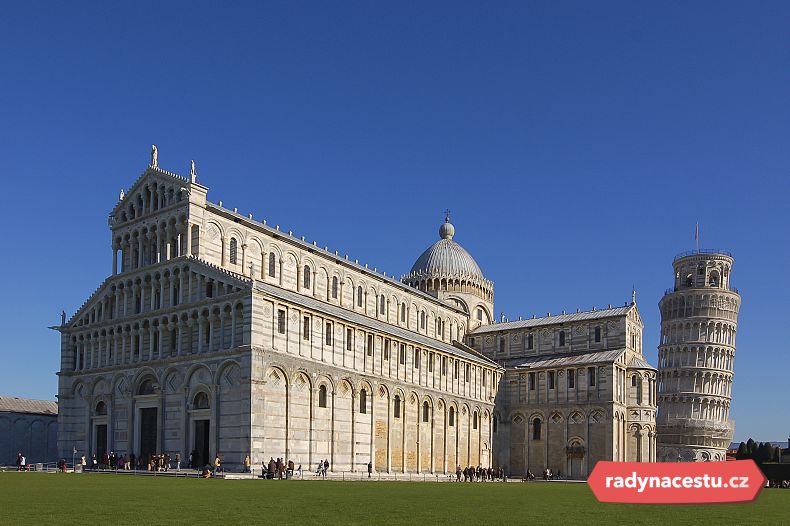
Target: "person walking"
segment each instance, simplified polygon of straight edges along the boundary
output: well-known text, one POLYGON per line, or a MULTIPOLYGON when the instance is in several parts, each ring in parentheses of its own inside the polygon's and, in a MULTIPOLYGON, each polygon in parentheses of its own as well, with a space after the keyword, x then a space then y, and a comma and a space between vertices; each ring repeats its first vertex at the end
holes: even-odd
POLYGON ((180 452, 177 452, 175 457, 176 467, 176 471, 179 472, 180 472, 181 464, 181 457, 180 452))
POLYGON ((221 469, 222 469, 221 464, 221 460, 219 454, 217 454, 214 461, 215 475, 219 473, 220 473, 221 469))

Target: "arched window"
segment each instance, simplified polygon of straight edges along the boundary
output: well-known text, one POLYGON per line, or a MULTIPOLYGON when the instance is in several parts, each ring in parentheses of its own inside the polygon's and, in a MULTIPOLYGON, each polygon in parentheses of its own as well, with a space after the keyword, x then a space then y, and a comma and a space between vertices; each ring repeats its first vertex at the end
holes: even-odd
POLYGON ((423 406, 423 422, 427 423, 428 421, 429 423, 429 414, 430 410, 429 405, 427 401, 424 401, 423 406))
POLYGON ((359 412, 362 414, 366 414, 367 410, 367 394, 365 389, 360 390, 359 404, 360 404, 359 408, 359 412))
POLYGON ((406 320, 406 307, 405 303, 403 304, 401 304, 401 322, 405 322, 406 320))
POLYGON ((380 297, 379 304, 380 304, 379 308, 379 312, 381 315, 385 314, 386 309, 386 305, 385 296, 382 294, 380 297))
POLYGON ((541 424, 542 424, 540 419, 536 417, 533 421, 533 440, 541 440, 541 424))
POLYGON ((238 243, 235 237, 232 237, 230 241, 230 263, 233 264, 237 264, 237 259, 238 243))
POLYGON ((357 306, 362 308, 363 304, 363 290, 361 286, 358 286, 357 291, 357 306))
POLYGON ((336 276, 332 278, 332 280, 331 295, 333 299, 337 299, 338 295, 338 280, 336 276))
POLYGON ((450 426, 454 426, 455 424, 455 411, 454 407, 450 407, 448 415, 448 425, 450 426))
POLYGON ((530 349, 532 349, 534 344, 534 338, 533 334, 529 334, 527 340, 528 340, 527 344, 527 348, 530 349))
POLYGON ((473 415, 473 429, 478 429, 478 414, 476 410, 473 415))
POLYGON ((196 409, 206 409, 210 408, 209 403, 208 395, 204 392, 201 391, 196 394, 193 401, 193 407, 196 409))
POLYGON ((319 388, 318 405, 322 408, 326 408, 327 406, 327 390, 326 386, 322 384, 319 388))
POLYGON ((595 333, 595 342, 597 343, 601 342, 601 329, 600 327, 596 327, 595 330, 594 335, 595 333))
POLYGON ((635 375, 633 375, 632 378, 631 386, 634 387, 636 387, 637 383, 637 376, 635 375))
POLYGON ((421 313, 420 326, 421 329, 425 329, 426 327, 426 315, 425 311, 422 311, 421 313))
POLYGON ((305 289, 309 289, 311 285, 311 270, 309 266, 305 264, 303 271, 303 286, 305 289))
POLYGON ((276 257, 274 252, 271 252, 269 255, 268 269, 268 273, 270 277, 276 277, 276 257))
POLYGON ((559 345, 561 346, 565 346, 565 339, 566 341, 565 335, 565 331, 560 331, 559 336, 559 345))
POLYGON ((398 394, 394 398, 394 418, 400 418, 401 407, 401 400, 398 394))
POLYGON ((149 379, 143 382, 138 390, 138 395, 149 395, 155 393, 155 389, 153 380, 149 379))
POLYGON ((101 401, 99 401, 95 408, 95 414, 98 416, 102 416, 107 415, 107 408, 105 402, 101 401))

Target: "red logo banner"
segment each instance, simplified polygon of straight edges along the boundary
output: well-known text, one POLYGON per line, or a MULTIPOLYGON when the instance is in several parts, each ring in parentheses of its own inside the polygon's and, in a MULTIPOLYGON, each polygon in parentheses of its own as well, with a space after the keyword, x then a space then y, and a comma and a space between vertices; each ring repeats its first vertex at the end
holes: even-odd
POLYGON ((767 482, 764 475, 752 459, 726 462, 639 463, 633 462, 598 462, 588 478, 588 483, 599 502, 659 504, 732 503, 753 501, 767 482))

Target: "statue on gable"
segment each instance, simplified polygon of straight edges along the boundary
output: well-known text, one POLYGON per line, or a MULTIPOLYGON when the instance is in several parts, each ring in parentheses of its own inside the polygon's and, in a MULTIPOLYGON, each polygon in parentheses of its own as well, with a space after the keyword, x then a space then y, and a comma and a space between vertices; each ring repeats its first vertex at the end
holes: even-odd
POLYGON ((156 145, 152 145, 151 154, 151 167, 156 168, 158 168, 158 150, 156 145))
POLYGON ((122 188, 119 193, 119 200, 123 200, 125 197, 125 192, 122 188))
POLYGON ((61 313, 61 325, 65 325, 66 321, 66 314, 64 309, 61 313))
POLYGON ((194 183, 196 182, 196 172, 195 161, 191 159, 190 178, 191 182, 194 183))

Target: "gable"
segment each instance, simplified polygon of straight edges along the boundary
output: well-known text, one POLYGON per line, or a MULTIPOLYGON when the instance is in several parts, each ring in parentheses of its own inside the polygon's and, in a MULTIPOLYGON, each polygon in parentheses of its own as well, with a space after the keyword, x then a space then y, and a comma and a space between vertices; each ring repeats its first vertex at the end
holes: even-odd
POLYGON ((141 217, 144 210, 155 211, 168 207, 175 203, 187 201, 189 181, 188 179, 160 168, 154 168, 149 166, 136 180, 128 191, 121 191, 118 201, 110 214, 112 226, 116 226, 141 217))
MULTIPOLYGON (((252 280, 246 276, 234 273, 201 260, 193 256, 180 256, 170 260, 140 268, 133 271, 114 275, 106 278, 68 321, 66 327, 72 329, 99 322, 105 314, 103 309, 112 308, 115 297, 123 298, 124 292, 139 290, 139 286, 146 286, 148 291, 152 290, 156 292, 157 288, 151 289, 151 283, 160 283, 159 292, 165 287, 165 295, 170 290, 169 286, 163 287, 162 283, 168 283, 183 272, 189 271, 214 281, 231 287, 233 293, 245 290, 251 291, 252 280)), ((135 298, 126 297, 128 301, 134 302, 135 298)), ((148 314, 152 311, 144 310, 142 314, 148 314)), ((150 301, 150 296, 146 295, 146 301, 150 301)), ((120 319, 115 317, 104 320, 120 319)))

